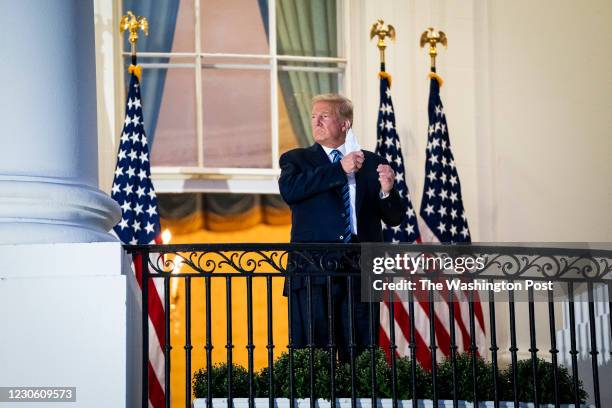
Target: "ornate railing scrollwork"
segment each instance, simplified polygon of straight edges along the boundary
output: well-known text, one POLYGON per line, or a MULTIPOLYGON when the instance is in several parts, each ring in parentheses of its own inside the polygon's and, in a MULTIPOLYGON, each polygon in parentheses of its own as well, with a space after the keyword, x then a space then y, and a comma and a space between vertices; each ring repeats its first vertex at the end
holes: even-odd
MULTIPOLYGON (((164 275, 179 272, 185 274, 204 274, 227 273, 243 275, 272 274, 292 274, 306 271, 311 274, 329 274, 360 270, 364 251, 368 244, 220 244, 194 245, 126 246, 128 252, 147 254, 150 274, 164 275)), ((560 248, 509 247, 476 245, 472 246, 418 245, 382 246, 385 244, 375 244, 380 253, 404 251, 413 257, 436 258, 455 258, 461 256, 482 257, 484 264, 483 268, 467 270, 464 274, 466 278, 473 279, 481 277, 511 280, 536 278, 570 280, 574 279, 598 281, 612 278, 612 250, 583 250, 560 248)), ((418 273, 435 273, 442 277, 452 273, 444 268, 436 267, 418 273)))

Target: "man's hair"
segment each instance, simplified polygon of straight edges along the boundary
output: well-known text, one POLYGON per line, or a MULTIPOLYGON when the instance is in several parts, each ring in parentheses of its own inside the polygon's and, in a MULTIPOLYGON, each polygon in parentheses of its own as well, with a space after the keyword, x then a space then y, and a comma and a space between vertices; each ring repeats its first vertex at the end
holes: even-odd
POLYGON ((352 125, 353 119, 353 105, 351 101, 347 98, 339 94, 335 93, 327 93, 314 96, 311 101, 311 110, 315 103, 321 102, 325 102, 330 103, 333 107, 336 115, 341 119, 348 119, 352 125))

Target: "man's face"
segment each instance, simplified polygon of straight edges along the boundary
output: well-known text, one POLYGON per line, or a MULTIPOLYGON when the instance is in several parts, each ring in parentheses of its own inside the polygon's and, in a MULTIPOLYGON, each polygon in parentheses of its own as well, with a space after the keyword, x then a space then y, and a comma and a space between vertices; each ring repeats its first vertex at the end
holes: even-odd
POLYGON ((347 127, 346 123, 336 116, 336 112, 332 103, 320 101, 322 102, 316 102, 313 106, 311 117, 311 121, 313 136, 315 141, 320 144, 327 147, 334 148, 344 144, 345 140, 347 127))

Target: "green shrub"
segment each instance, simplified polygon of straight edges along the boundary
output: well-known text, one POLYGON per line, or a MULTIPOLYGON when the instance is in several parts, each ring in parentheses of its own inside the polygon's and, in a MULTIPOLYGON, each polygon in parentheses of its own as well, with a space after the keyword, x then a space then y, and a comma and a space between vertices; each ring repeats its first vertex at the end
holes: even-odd
MULTIPOLYGON (((213 398, 227 397, 228 383, 228 366, 225 362, 220 364, 216 364, 211 367, 211 393, 213 398)), ((243 397, 248 396, 249 391, 248 374, 247 370, 241 366, 234 364, 232 366, 232 395, 235 397, 243 397)), ((195 372, 192 383, 193 387, 193 391, 196 398, 207 398, 208 394, 207 385, 207 370, 203 368, 195 372)))
MULTIPOLYGON (((314 382, 314 398, 331 399, 330 368, 330 352, 323 349, 313 349, 314 382)), ((294 396, 298 398, 310 398, 310 371, 309 367, 310 349, 300 349, 293 352, 294 388, 294 396)), ((473 401, 472 358, 470 353, 460 353, 456 357, 457 398, 461 400, 473 401)), ((372 397, 371 375, 372 363, 370 351, 365 351, 355 359, 355 381, 356 396, 360 398, 372 397)), ((374 353, 374 365, 376 380, 376 394, 378 398, 391 398, 392 379, 391 368, 382 349, 378 348, 374 353)), ((273 364, 274 380, 274 398, 288 398, 290 377, 289 364, 289 354, 285 352, 279 356, 273 364)), ((492 365, 479 357, 476 359, 477 393, 479 401, 493 401, 493 376, 492 365)), ((412 399, 412 365, 409 357, 396 358, 397 398, 405 400, 412 399)), ((543 360, 538 360, 538 390, 541 403, 554 403, 553 365, 543 360)), ((517 368, 519 401, 528 402, 533 400, 533 387, 531 359, 518 361, 517 368)), ((453 373, 451 359, 446 359, 437 365, 437 387, 439 399, 453 399, 452 384, 453 373)), ((335 365, 335 385, 337 397, 351 397, 351 366, 347 363, 335 365)), ((211 368, 211 387, 212 397, 227 397, 227 364, 217 364, 211 368)), ((561 365, 558 369, 559 393, 561 403, 572 403, 574 399, 574 390, 572 378, 567 369, 561 365)), ((234 365, 232 369, 232 392, 234 397, 248 397, 248 372, 243 367, 234 365)), ((431 373, 416 365, 416 390, 418 399, 432 399, 432 382, 431 373)), ((512 366, 507 369, 498 371, 498 393, 500 400, 513 401, 512 366)), ((254 376, 255 397, 269 397, 269 370, 266 366, 254 376)), ((201 369, 194 374, 193 388, 196 398, 207 398, 207 370, 201 369)), ((583 404, 588 396, 583 387, 579 381, 579 398, 583 404)))
MULTIPOLYGON (((397 391, 398 397, 400 399, 412 399, 412 393, 413 389, 412 384, 412 360, 408 357, 396 358, 397 391)), ((418 364, 416 364, 416 395, 418 399, 432 399, 432 387, 431 374, 425 370, 418 364)), ((391 380, 389 380, 389 388, 391 388, 391 380)))
MULTIPOLYGON (((391 369, 387 362, 385 353, 381 348, 377 348, 373 353, 366 351, 360 354, 355 360, 355 388, 357 397, 372 397, 372 353, 374 358, 374 370, 376 382, 376 396, 379 398, 389 398, 391 395, 391 369)), ((348 362, 340 366, 338 371, 336 389, 336 393, 337 397, 351 397, 351 366, 348 362)))
MULTIPOLYGON (((269 397, 269 367, 265 367, 258 372, 255 378, 256 386, 256 397, 269 397)), ((276 397, 281 397, 280 392, 280 388, 277 381, 276 382, 277 373, 274 373, 274 386, 273 395, 276 397)), ((275 361, 273 367, 277 365, 275 361)))
MULTIPOLYGON (((293 352, 294 392, 294 396, 298 398, 305 398, 310 397, 310 349, 298 349, 293 352)), ((324 398, 329 399, 331 394, 330 387, 330 355, 329 351, 317 348, 313 350, 314 388, 316 398, 324 398)), ((286 351, 275 361, 273 366, 274 376, 274 385, 275 397, 289 397, 290 380, 289 359, 289 355, 286 351)), ((269 372, 267 367, 259 371, 257 383, 258 396, 263 397, 268 397, 269 383, 269 372)))
MULTIPOLYGON (((331 398, 330 365, 330 355, 327 350, 315 349, 313 352, 315 379, 314 389, 316 398, 331 398)), ((294 395, 299 398, 308 398, 310 394, 310 376, 309 363, 310 353, 308 349, 294 350, 293 360, 294 376, 294 395)), ((355 361, 356 396, 371 396, 371 353, 367 351, 358 356, 355 361)), ((273 369, 274 375, 274 396, 289 398, 289 353, 282 353, 274 363, 273 369)), ((376 391, 379 397, 385 398, 390 396, 390 369, 383 350, 379 349, 374 352, 375 368, 377 383, 376 391)), ((349 363, 335 365, 335 379, 336 397, 351 397, 351 367, 349 363)), ((269 397, 269 370, 266 366, 257 374, 257 397, 269 397)))
MULTIPOLYGON (((537 359, 537 368, 538 382, 537 387, 540 403, 554 403, 554 368, 553 364, 541 359, 537 359)), ((517 378, 518 401, 533 401, 533 378, 532 363, 531 359, 519 360, 516 365, 517 378)), ((568 369, 563 366, 558 366, 558 379, 559 399, 561 403, 572 403, 574 400, 574 390, 573 377, 569 374, 568 369)), ((514 399, 513 392, 513 372, 511 364, 504 373, 506 384, 504 396, 504 400, 512 401, 514 399)), ((578 380, 578 389, 579 399, 581 403, 585 403, 588 396, 583 387, 582 381, 578 380)))
MULTIPOLYGON (((474 396, 472 368, 472 353, 458 353, 456 356, 456 389, 458 399, 469 401, 474 401, 474 396)), ((476 356, 476 376, 477 378, 476 391, 479 401, 492 401, 494 397, 493 367, 491 363, 487 362, 481 357, 476 356)), ((452 358, 445 358, 438 366, 438 394, 441 399, 453 399, 453 379, 452 358)), ((498 369, 497 383, 498 385, 498 395, 502 397, 504 386, 506 382, 502 372, 498 369)))

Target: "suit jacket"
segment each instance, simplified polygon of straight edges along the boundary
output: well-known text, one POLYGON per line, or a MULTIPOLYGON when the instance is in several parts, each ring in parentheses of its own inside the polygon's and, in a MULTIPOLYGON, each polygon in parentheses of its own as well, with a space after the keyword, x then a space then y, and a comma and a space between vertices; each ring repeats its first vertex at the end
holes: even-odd
MULTIPOLYGON (((332 163, 321 146, 316 143, 307 148, 298 148, 285 153, 280 158, 281 174, 279 180, 279 187, 282 198, 291 207, 292 217, 291 242, 317 242, 342 243, 345 220, 344 207, 342 199, 342 188, 348 180, 340 162, 332 163)), ((359 242, 383 242, 381 221, 393 226, 401 223, 406 210, 396 189, 392 189, 389 196, 384 199, 380 198, 380 185, 376 169, 379 164, 388 164, 383 158, 371 152, 364 150, 364 163, 361 169, 355 173, 356 185, 355 207, 359 242)), ((304 284, 295 278, 291 289, 297 289, 304 284)), ((315 278, 315 283, 324 283, 326 278, 315 278)))

